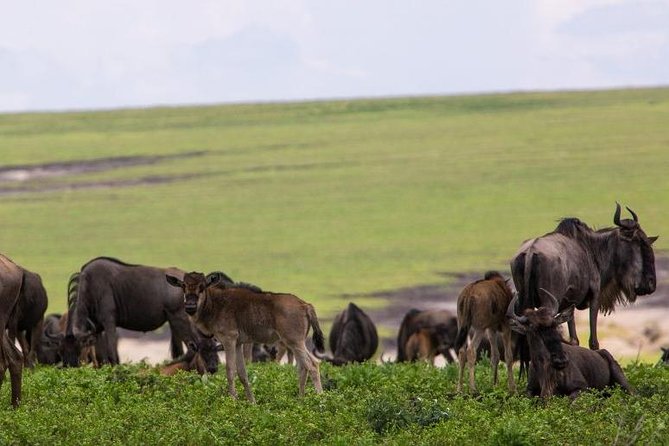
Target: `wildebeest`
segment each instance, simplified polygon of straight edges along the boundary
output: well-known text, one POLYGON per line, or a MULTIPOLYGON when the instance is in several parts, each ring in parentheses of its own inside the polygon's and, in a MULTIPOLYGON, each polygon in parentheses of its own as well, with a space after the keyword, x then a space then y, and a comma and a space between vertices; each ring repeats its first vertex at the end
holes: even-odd
POLYGON ((420 361, 425 361, 430 364, 434 365, 435 357, 442 353, 448 362, 452 362, 452 358, 450 352, 450 345, 452 345, 452 336, 446 335, 447 331, 443 330, 441 325, 436 327, 422 328, 415 332, 408 338, 405 348, 406 359, 411 362, 420 361))
POLYGON ((198 374, 203 375, 206 373, 212 374, 218 372, 219 359, 218 352, 222 350, 222 346, 212 337, 199 336, 196 344, 192 344, 186 354, 179 358, 172 361, 161 368, 160 373, 166 376, 173 376, 178 370, 189 371, 197 371, 198 374))
MULTIPOLYGON (((652 244, 658 237, 648 237, 641 228, 636 214, 627 207, 633 218, 620 220, 621 207, 617 202, 613 220, 616 227, 595 231, 576 218, 564 218, 553 232, 525 242, 511 261, 511 269, 515 286, 519 294, 519 310, 547 305, 537 290, 543 288, 558 298, 560 311, 574 304, 577 309, 590 308, 590 336, 589 345, 591 349, 598 349, 597 326, 597 317, 599 310, 606 314, 613 311, 617 303, 634 302, 638 296, 653 293, 656 287, 654 256, 652 244)), ((570 342, 577 345, 578 341, 573 316, 568 322, 570 342)))
POLYGON ((24 270, 17 265, 4 255, 0 254, 0 386, 4 380, 5 372, 9 368, 11 384, 11 404, 16 408, 19 404, 21 396, 21 386, 23 363, 23 355, 10 340, 6 330, 15 323, 16 314, 15 310, 24 281, 24 270))
MULTIPOLYGON (((46 317, 41 335, 41 339, 37 349, 38 361, 42 364, 54 365, 63 361, 65 345, 64 340, 66 333, 69 316, 69 311, 62 314, 51 314, 46 317)), ((78 359, 78 364, 91 364, 96 368, 102 363, 109 363, 106 351, 106 337, 104 331, 94 336, 89 336, 80 340, 80 347, 78 359)))
POLYGON ((669 365, 669 347, 661 347, 662 352, 662 356, 661 357, 660 362, 666 365, 669 365))
POLYGON ((23 352, 25 365, 31 368, 35 364, 37 357, 37 350, 42 332, 42 327, 44 319, 44 314, 48 304, 47 294, 42 283, 41 277, 35 273, 23 268, 24 277, 24 281, 16 307, 16 315, 9 327, 9 332, 10 340, 17 339, 23 352))
POLYGON ((471 391, 476 392, 475 377, 475 364, 479 345, 484 335, 487 335, 490 346, 490 359, 493 372, 493 385, 497 385, 499 360, 498 341, 498 336, 501 332, 504 348, 504 356, 507 369, 508 388, 510 392, 516 392, 516 387, 512 372, 513 364, 513 351, 511 329, 506 320, 506 310, 513 297, 512 292, 504 278, 497 271, 490 271, 485 274, 484 278, 465 286, 458 297, 457 306, 458 333, 455 348, 459 355, 459 378, 457 388, 458 392, 462 391, 465 364, 469 363, 469 386, 471 391), (471 331, 472 335, 468 347, 466 343, 471 331))
POLYGON ((549 397, 555 394, 576 397, 580 392, 589 388, 601 389, 618 384, 626 391, 632 393, 632 389, 626 379, 620 366, 606 349, 591 350, 563 342, 557 326, 573 317, 574 305, 558 314, 558 300, 545 291, 549 304, 535 309, 525 309, 520 316, 516 314, 517 295, 509 304, 507 313, 512 329, 526 336, 528 342, 530 359, 527 390, 529 396, 549 397))
POLYGON ((293 352, 297 363, 299 378, 299 394, 303 395, 308 373, 310 375, 317 393, 322 392, 319 371, 319 362, 308 350, 305 343, 309 327, 313 329, 312 338, 317 349, 322 352, 324 348, 323 335, 313 306, 291 294, 260 292, 240 287, 222 288, 215 286, 219 278, 210 275, 208 280, 202 273, 192 272, 184 275, 183 279, 167 274, 166 279, 169 284, 182 290, 183 301, 185 310, 197 328, 205 335, 214 335, 223 345, 225 353, 228 388, 229 393, 233 398, 237 397, 234 381, 235 369, 245 389, 246 396, 249 401, 255 401, 247 376, 242 345, 254 342, 270 344, 280 340, 293 352))
POLYGON ((373 322, 366 313, 353 303, 349 303, 348 307, 336 316, 330 331, 329 340, 329 345, 333 356, 325 355, 321 355, 314 351, 314 353, 319 359, 323 359, 335 365, 343 365, 352 362, 363 362, 371 358, 378 348, 378 334, 375 326, 373 322))
MULTIPOLYGON (((407 353, 407 344, 412 335, 422 330, 426 330, 430 335, 430 340, 435 351, 435 355, 442 354, 449 363, 453 360, 450 350, 454 347, 457 330, 457 318, 449 310, 423 310, 411 309, 405 315, 401 323, 397 339, 397 362, 414 361, 418 359, 423 359, 416 356, 409 356, 407 353)), ((419 340, 414 339, 413 344, 419 340)))
POLYGON ((39 343, 36 350, 38 362, 42 364, 56 364, 62 361, 61 348, 61 343, 64 336, 64 330, 62 333, 60 328, 61 314, 54 314, 56 313, 45 316, 39 343))
POLYGON ((116 327, 145 332, 155 330, 167 322, 171 331, 171 354, 173 358, 183 355, 183 343, 195 340, 194 331, 183 308, 183 299, 179 291, 167 285, 164 278, 167 273, 178 278, 183 276, 183 271, 176 268, 160 268, 148 266, 127 264, 117 259, 105 257, 98 257, 83 265, 78 275, 73 276, 72 280, 77 282, 69 288, 76 290, 71 305, 70 315, 64 340, 63 361, 66 366, 77 366, 83 341, 104 331, 106 338, 107 361, 113 364, 119 364, 116 327))

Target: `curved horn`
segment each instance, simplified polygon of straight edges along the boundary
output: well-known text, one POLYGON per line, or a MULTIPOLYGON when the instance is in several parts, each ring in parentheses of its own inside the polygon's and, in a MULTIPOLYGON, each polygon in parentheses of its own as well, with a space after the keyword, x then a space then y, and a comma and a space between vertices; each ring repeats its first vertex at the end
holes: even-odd
POLYGON ((613 221, 615 225, 620 227, 622 226, 620 221, 621 207, 619 203, 617 201, 616 204, 616 212, 615 210, 613 221))
POLYGON ((550 305, 551 314, 555 316, 558 313, 559 305, 557 298, 551 293, 547 290, 543 288, 540 288, 550 299, 551 304, 550 305))
POLYGON ((634 221, 638 223, 638 218, 634 211, 633 211, 628 207, 626 205, 626 208, 632 216, 634 221))
POLYGON ((518 316, 515 311, 516 306, 518 299, 518 293, 514 293, 514 297, 508 305, 506 315, 507 319, 512 319, 521 323, 521 324, 527 322, 527 316, 518 316))

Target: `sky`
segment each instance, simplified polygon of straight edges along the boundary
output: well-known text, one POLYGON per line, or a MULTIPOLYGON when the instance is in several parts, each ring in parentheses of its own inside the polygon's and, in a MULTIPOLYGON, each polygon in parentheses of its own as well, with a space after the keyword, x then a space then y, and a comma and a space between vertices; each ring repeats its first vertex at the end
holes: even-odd
POLYGON ((97 1, 83 0, 35 1, 0 0, 0 112, 50 110, 99 109, 169 105, 282 101, 366 97, 467 94, 485 92, 591 89, 669 85, 669 0, 632 1, 628 0, 443 0, 439 1, 349 0, 201 0, 182 1, 170 0, 97 1))

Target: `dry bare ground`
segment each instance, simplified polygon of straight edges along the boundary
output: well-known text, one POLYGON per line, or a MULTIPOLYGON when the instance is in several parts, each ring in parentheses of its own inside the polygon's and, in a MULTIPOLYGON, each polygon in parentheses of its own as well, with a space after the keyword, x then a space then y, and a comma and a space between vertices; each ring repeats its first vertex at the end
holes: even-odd
MULTIPOLYGON (((645 362, 654 362, 659 359, 661 346, 669 346, 669 256, 663 255, 656 259, 658 287, 654 294, 637 298, 637 303, 618 308, 615 313, 599 316, 598 329, 601 347, 607 349, 618 359, 624 362, 632 361, 638 359, 645 362)), ((379 353, 384 352, 384 359, 393 358, 396 347, 395 335, 405 313, 411 308, 426 309, 448 309, 455 313, 457 296, 462 288, 467 284, 482 277, 484 272, 460 274, 444 273, 442 275, 451 279, 448 285, 440 284, 419 286, 375 293, 371 296, 385 299, 389 304, 382 309, 368 312, 379 328, 383 331, 393 333, 391 337, 383 337, 379 353)), ((155 364, 169 358, 169 346, 168 329, 161 333, 138 334, 122 330, 119 345, 121 360, 136 362, 142 360, 155 364)), ((588 321, 588 311, 576 311, 578 333, 581 343, 586 346, 589 334, 588 321)), ((356 296, 348 296, 354 302, 356 296)))

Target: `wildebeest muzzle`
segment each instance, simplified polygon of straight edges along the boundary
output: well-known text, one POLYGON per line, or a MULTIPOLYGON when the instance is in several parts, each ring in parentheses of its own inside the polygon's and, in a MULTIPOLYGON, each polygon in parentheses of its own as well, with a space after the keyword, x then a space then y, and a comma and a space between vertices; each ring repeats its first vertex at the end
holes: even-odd
POLYGON ((198 296, 195 294, 189 294, 184 296, 184 308, 187 314, 189 315, 193 315, 196 313, 197 309, 198 296))

